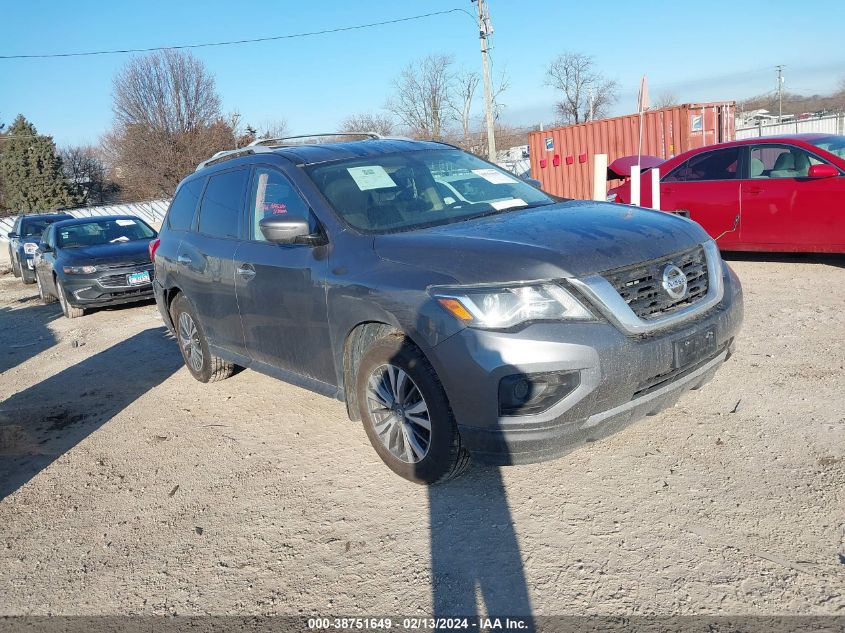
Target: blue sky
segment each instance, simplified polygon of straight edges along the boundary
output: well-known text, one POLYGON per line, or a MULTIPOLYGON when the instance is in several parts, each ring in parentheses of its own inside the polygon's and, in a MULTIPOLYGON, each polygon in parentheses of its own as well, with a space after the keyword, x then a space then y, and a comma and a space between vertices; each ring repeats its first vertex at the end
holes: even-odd
MULTIPOLYGON (((621 85, 614 115, 635 111, 639 76, 648 75, 652 98, 667 89, 684 102, 739 99, 775 89, 775 64, 785 64, 786 89, 799 93, 830 92, 845 76, 845 50, 842 46, 843 0, 821 0, 797 5, 793 0, 710 0, 706 3, 654 0, 646 2, 551 0, 490 0, 494 30, 494 72, 506 69, 511 81, 503 117, 513 124, 551 123, 555 91, 543 85, 546 64, 561 51, 576 51, 594 55, 598 68, 621 85)), ((285 118, 292 133, 331 131, 349 113, 380 110, 391 91, 391 82, 407 63, 431 53, 451 53, 458 65, 481 69, 476 27, 467 15, 456 13, 370 29, 290 40, 193 50, 215 76, 225 112, 238 110, 246 122, 261 125, 285 118)), ((287 34, 382 21, 453 8, 475 9, 469 0, 325 0, 227 1, 63 2, 3 0, 0 9, 4 24, 0 55, 65 52, 174 45, 287 34)), ((128 54, 91 57, 0 61, 0 121, 8 123, 22 112, 44 133, 54 136, 58 144, 95 143, 111 124, 112 77, 129 58, 128 54)))

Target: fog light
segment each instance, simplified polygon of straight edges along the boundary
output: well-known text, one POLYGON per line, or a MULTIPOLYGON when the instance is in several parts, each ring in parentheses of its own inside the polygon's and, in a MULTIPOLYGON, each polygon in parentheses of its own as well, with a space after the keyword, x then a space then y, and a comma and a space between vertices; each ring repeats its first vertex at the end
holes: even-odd
POLYGON ((93 287, 91 286, 87 287, 84 287, 74 291, 73 293, 74 295, 77 299, 81 299, 80 294, 91 289, 93 287))
POLYGON ((529 374, 514 374, 501 379, 499 385, 499 413, 503 416, 525 415, 543 412, 574 391, 580 383, 580 371, 564 371, 529 374))

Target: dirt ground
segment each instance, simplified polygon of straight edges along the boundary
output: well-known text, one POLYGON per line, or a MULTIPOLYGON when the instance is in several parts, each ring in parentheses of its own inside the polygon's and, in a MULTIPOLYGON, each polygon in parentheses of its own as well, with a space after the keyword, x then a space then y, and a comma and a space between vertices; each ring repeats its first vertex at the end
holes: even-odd
POLYGON ((40 305, 35 286, 25 286, 6 272, 0 284, 0 614, 228 614, 451 615, 456 613, 559 614, 845 614, 845 257, 733 257, 746 291, 746 319, 736 354, 705 389, 687 394, 674 408, 554 462, 501 469, 476 467, 460 481, 428 490, 402 481, 380 463, 360 426, 347 420, 342 404, 247 370, 222 383, 203 385, 191 379, 152 304, 98 311, 74 321, 63 318, 57 305, 40 305))

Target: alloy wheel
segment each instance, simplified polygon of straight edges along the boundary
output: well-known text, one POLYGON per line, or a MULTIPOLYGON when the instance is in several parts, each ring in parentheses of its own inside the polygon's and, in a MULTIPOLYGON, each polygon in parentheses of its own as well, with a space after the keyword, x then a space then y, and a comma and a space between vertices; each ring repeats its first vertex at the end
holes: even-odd
POLYGON ((202 371, 203 363, 203 353, 196 324, 188 312, 183 312, 179 314, 178 323, 179 341, 188 365, 196 372, 202 371))
POLYGON ((428 407, 418 387, 411 377, 402 369, 391 364, 378 366, 371 374, 366 389, 367 405, 371 415, 375 432, 379 439, 394 457, 406 463, 419 463, 428 453, 431 441, 431 423, 428 407))

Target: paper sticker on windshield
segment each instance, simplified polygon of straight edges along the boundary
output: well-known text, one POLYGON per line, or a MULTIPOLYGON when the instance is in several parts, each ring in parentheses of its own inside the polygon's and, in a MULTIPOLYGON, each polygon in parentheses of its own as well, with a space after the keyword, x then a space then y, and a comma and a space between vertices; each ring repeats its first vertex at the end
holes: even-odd
POLYGON ((518 182, 516 179, 493 168, 484 168, 480 169, 472 170, 473 173, 483 178, 493 184, 510 184, 518 182))
POLYGON ((120 226, 132 226, 136 224, 137 223, 133 220, 123 219, 116 219, 116 224, 120 226))
POLYGON ((511 200, 495 201, 490 203, 493 208, 497 210, 502 210, 507 209, 512 207, 527 206, 527 204, 523 199, 509 199, 511 200))
POLYGON ((395 187, 397 186, 385 169, 378 165, 346 168, 352 177, 361 191, 376 189, 395 187))

